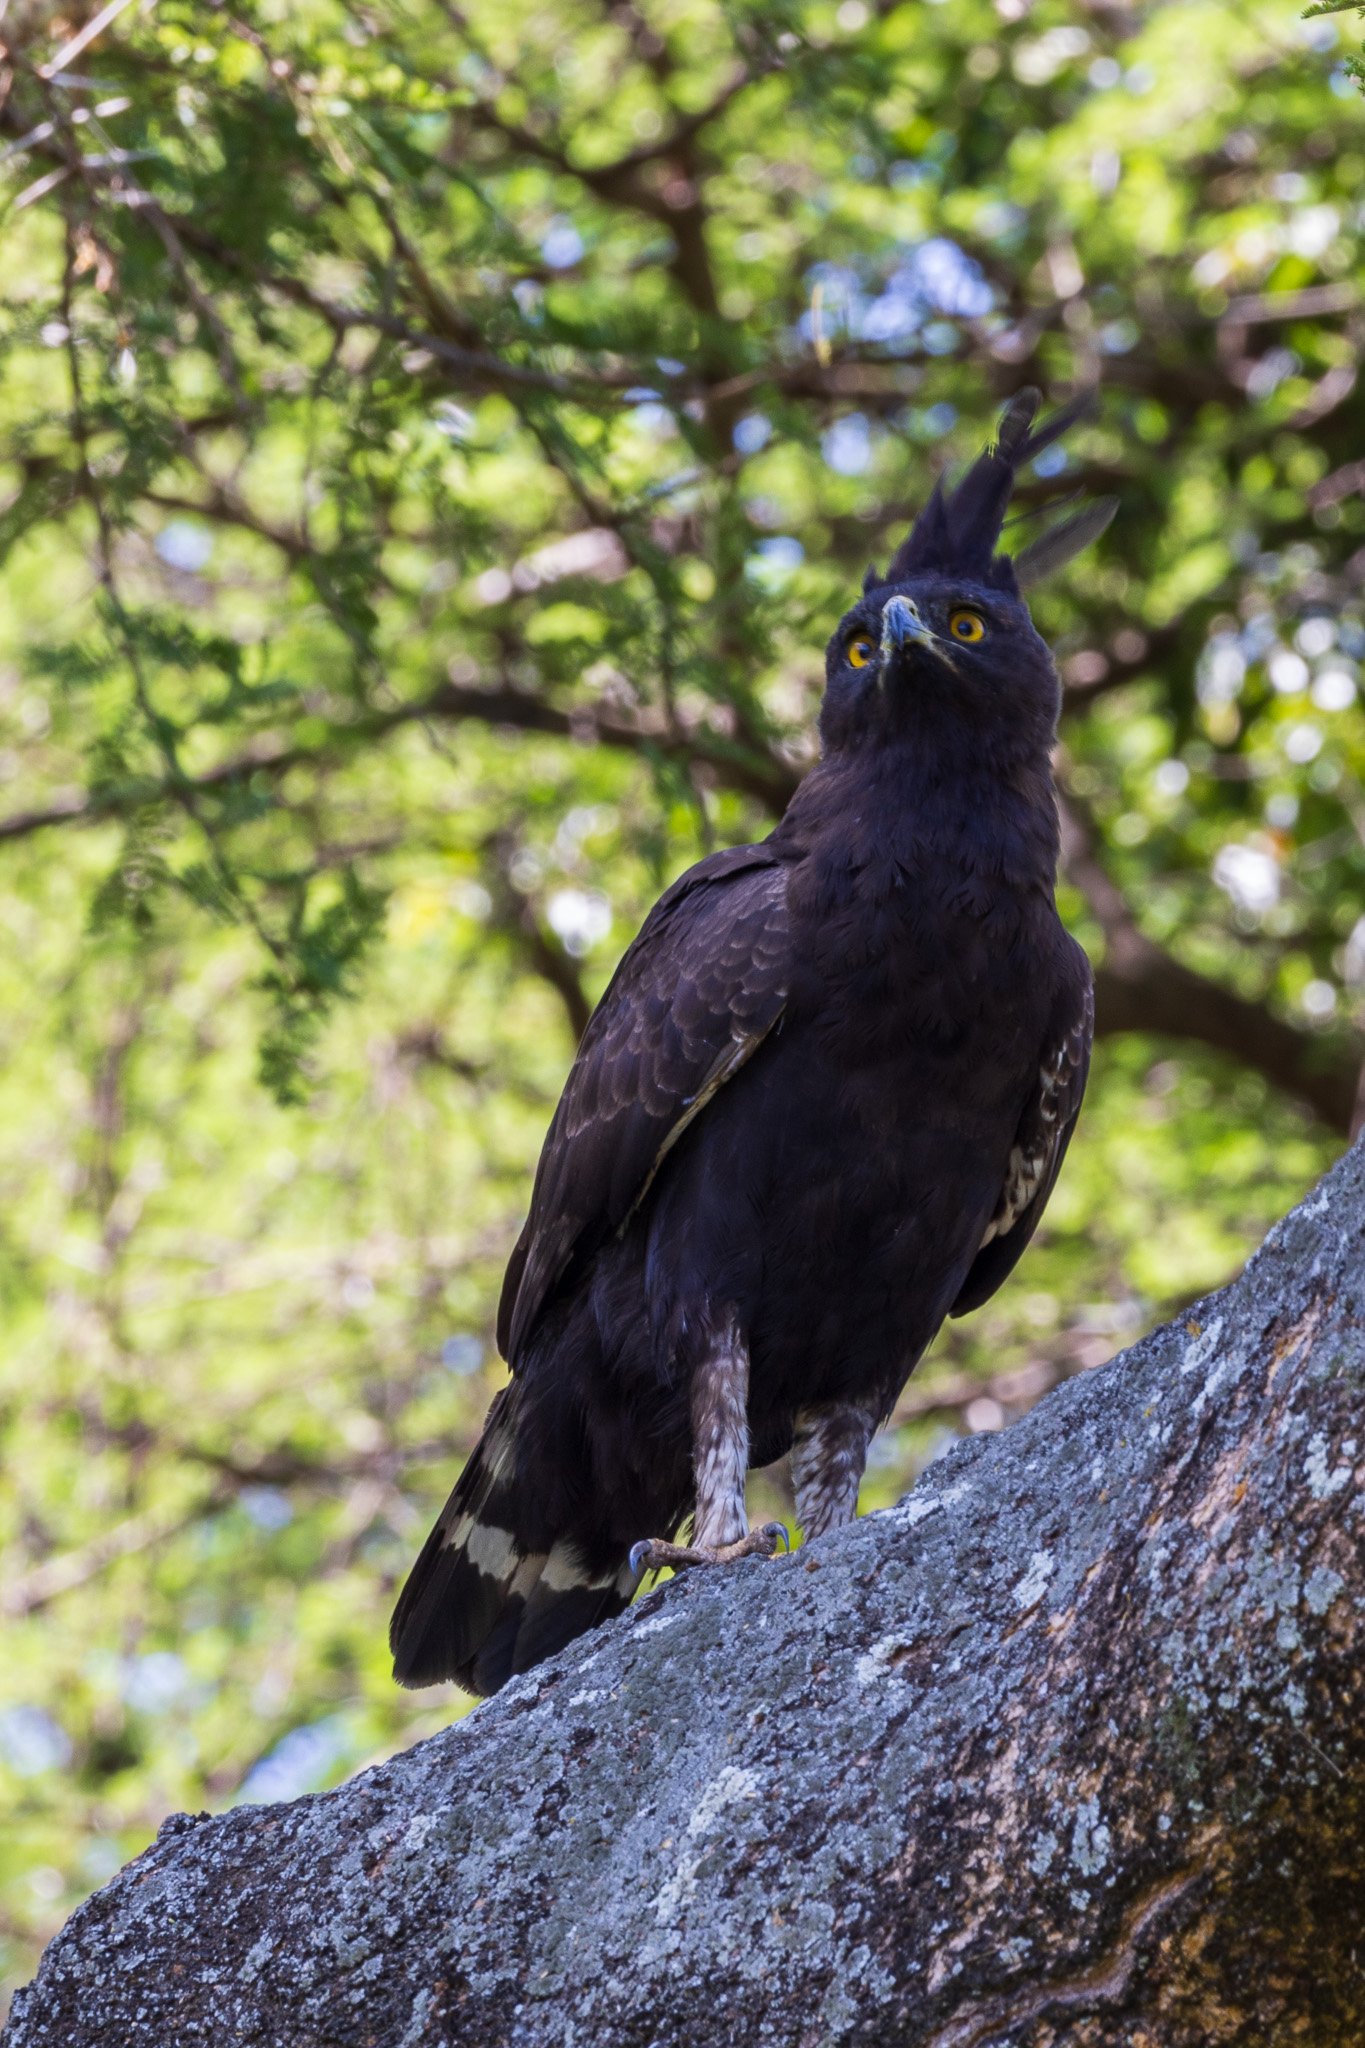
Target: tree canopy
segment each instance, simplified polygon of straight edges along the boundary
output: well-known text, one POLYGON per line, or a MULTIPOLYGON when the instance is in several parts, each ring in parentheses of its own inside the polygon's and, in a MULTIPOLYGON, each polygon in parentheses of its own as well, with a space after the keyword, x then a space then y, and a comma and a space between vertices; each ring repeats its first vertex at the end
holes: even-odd
POLYGON ((1064 912, 1097 964, 1099 1049, 1081 1131, 1037 1244, 997 1302, 944 1337, 906 1397, 863 1498, 888 1501, 952 1431, 989 1428, 1226 1274, 1340 1147, 1357 1113, 1365 974, 1365 398, 1356 375, 1365 326, 1365 113, 1338 24, 1283 1, 1051 1, 624 0, 139 1, 100 9, 11 0, 0 81, 0 926, 0 1275, 6 1662, 0 1683, 0 1935, 16 1978, 62 1913, 152 1835, 165 1811, 310 1788, 449 1719, 456 1696, 396 1694, 383 1638, 391 1591, 500 1378, 491 1315, 541 1136, 587 1010, 656 892, 704 849, 766 832, 811 756, 826 633, 946 464, 974 454, 1012 391, 1099 389, 1095 422, 1040 462, 1023 513, 1071 489, 1120 498, 1106 537, 1034 601, 1063 671, 1064 912))

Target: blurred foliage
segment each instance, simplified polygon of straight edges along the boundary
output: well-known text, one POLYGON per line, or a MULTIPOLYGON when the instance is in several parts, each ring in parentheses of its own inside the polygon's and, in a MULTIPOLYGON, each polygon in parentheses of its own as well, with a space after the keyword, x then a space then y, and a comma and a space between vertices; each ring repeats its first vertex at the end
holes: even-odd
POLYGON ((1024 495, 1113 489, 1123 507, 1106 540, 1035 604, 1068 683, 1060 762, 1069 807, 1065 910, 1101 967, 1100 1050, 1082 1130, 1037 1245, 997 1301, 943 1338, 877 1452, 863 1500, 887 1501, 954 1430, 988 1427, 1224 1277, 1340 1147, 1356 1096, 1365 954, 1365 864, 1363 255, 1365 115, 1330 19, 1301 21, 1292 2, 1103 4, 479 0, 244 0, 234 7, 140 0, 90 37, 94 8, 10 3, 0 116, 6 268, 0 294, 0 1259, 5 1665, 0 1677, 0 1963, 22 1980, 42 1937, 175 1809, 308 1790, 444 1723, 456 1696, 397 1694, 383 1643, 391 1596, 499 1381, 491 1313, 539 1142, 587 1008, 659 887, 707 847, 763 833, 809 757, 826 633, 943 462, 972 454, 1012 389, 1100 385, 1099 417, 1024 495))
MULTIPOLYGON (((1318 0, 1306 10, 1305 19, 1311 20, 1334 15, 1352 15, 1359 17, 1365 14, 1365 0, 1318 0)), ((1361 85, 1365 85, 1365 56, 1358 55, 1344 59, 1344 71, 1361 85)))

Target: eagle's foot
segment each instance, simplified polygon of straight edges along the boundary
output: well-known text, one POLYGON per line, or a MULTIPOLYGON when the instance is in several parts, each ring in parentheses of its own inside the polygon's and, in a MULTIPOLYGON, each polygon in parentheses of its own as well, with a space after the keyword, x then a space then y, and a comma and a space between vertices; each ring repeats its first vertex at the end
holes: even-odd
POLYGON ((658 1539, 646 1539, 634 1545, 630 1553, 631 1568, 637 1573, 696 1565, 728 1564, 752 1556, 772 1557, 780 1546, 785 1550, 790 1550, 790 1539, 785 1524, 772 1522, 752 1529, 735 1543, 717 1546, 685 1546, 658 1539))

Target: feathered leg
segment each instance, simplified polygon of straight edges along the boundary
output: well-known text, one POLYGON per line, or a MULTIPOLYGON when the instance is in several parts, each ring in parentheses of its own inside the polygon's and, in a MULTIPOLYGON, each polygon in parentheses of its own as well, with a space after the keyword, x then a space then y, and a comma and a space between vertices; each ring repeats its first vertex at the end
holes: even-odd
POLYGON ((788 1535, 782 1523, 749 1529, 744 1490, 749 1461, 748 1396, 749 1362, 747 1344, 731 1320, 707 1348, 694 1373, 690 1402, 696 1501, 691 1544, 684 1546, 657 1539, 644 1539, 630 1552, 630 1564, 636 1571, 671 1566, 724 1563, 753 1555, 771 1556, 788 1535))
POLYGON ((837 1403, 799 1411, 791 1456, 791 1468, 799 1524, 805 1541, 847 1524, 855 1518, 859 1487, 875 1422, 872 1412, 853 1403, 837 1403))

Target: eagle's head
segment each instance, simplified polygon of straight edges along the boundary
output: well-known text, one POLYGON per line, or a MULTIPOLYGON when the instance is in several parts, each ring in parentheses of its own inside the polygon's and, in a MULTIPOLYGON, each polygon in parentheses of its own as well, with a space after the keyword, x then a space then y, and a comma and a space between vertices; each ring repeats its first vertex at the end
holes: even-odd
POLYGON ((897 737, 936 739, 954 754, 964 747, 991 761, 1051 747, 1061 695, 1050 650, 1034 628, 1023 592, 1095 539, 1113 516, 1116 500, 1094 501, 1052 528, 1014 557, 996 551, 1017 472, 1076 421, 1087 408, 1087 398, 1076 400, 1031 432, 1040 395, 1030 388, 1011 400, 996 439, 950 493, 939 482, 883 577, 869 569, 861 597, 840 622, 826 650, 827 688, 819 723, 827 754, 883 745, 897 737))

